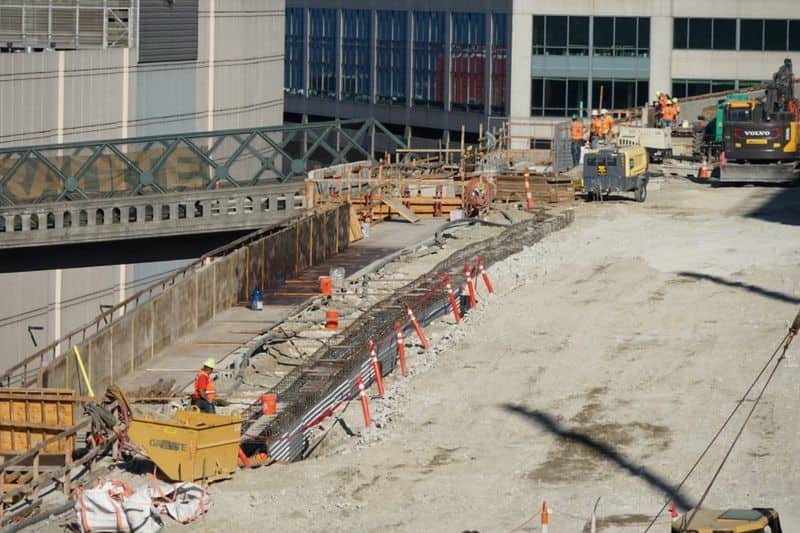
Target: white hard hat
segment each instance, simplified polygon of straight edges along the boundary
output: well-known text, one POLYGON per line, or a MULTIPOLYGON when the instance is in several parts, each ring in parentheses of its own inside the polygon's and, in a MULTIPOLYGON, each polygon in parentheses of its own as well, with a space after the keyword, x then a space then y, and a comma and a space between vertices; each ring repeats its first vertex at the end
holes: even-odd
POLYGON ((592 116, 598 116, 598 112, 597 110, 593 110, 591 113, 592 116))
POLYGON ((215 369, 216 363, 214 358, 209 358, 204 361, 203 366, 211 369, 215 369))
POLYGON ((604 114, 608 114, 608 110, 606 109, 602 109, 601 113, 604 114))

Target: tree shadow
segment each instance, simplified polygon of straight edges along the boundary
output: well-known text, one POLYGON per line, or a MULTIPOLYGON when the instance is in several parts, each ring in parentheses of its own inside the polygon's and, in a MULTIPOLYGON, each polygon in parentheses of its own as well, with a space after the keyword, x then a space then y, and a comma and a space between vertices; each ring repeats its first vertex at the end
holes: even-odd
POLYGON ((610 445, 585 434, 567 428, 552 416, 539 410, 532 410, 519 405, 509 404, 504 404, 503 409, 526 418, 538 426, 558 437, 575 443, 585 447, 594 452, 606 460, 614 464, 633 475, 640 478, 653 488, 672 500, 678 506, 686 509, 691 508, 695 505, 683 494, 674 490, 674 486, 664 479, 644 466, 634 463, 610 445))
POLYGON ((766 221, 789 225, 800 225, 800 186, 789 187, 783 186, 781 191, 773 196, 757 208, 752 210, 745 215, 749 218, 754 218, 766 221))
POLYGON ((755 285, 730 280, 717 276, 695 272, 683 271, 678 273, 679 276, 690 278, 696 280, 701 280, 708 281, 730 287, 742 289, 768 298, 792 304, 796 304, 800 303, 800 298, 795 297, 779 292, 771 290, 755 285))

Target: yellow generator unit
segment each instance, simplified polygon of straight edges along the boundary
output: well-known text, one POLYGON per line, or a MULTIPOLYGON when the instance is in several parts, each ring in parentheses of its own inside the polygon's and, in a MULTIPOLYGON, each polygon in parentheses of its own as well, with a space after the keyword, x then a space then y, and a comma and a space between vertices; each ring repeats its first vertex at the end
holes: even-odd
POLYGON ((737 509, 717 510, 705 509, 691 510, 673 522, 671 528, 672 533, 767 533, 782 533, 779 516, 776 510, 769 508, 754 508, 752 509, 737 509))
POLYGON ((633 191, 636 200, 644 203, 647 193, 646 188, 649 181, 648 163, 649 159, 646 149, 640 145, 633 146, 612 147, 588 152, 584 158, 583 180, 585 191, 590 199, 594 196, 600 196, 608 193, 633 191))

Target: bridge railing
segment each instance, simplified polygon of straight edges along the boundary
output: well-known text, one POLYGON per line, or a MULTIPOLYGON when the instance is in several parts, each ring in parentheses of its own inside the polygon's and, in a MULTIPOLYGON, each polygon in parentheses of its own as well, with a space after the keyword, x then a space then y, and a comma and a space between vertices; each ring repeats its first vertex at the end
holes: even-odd
POLYGON ((253 186, 285 181, 294 176, 303 176, 311 169, 366 159, 374 162, 376 135, 380 136, 384 149, 403 148, 404 143, 373 118, 279 126, 155 136, 35 146, 0 148, 0 207, 81 200, 126 197, 229 187, 253 186))

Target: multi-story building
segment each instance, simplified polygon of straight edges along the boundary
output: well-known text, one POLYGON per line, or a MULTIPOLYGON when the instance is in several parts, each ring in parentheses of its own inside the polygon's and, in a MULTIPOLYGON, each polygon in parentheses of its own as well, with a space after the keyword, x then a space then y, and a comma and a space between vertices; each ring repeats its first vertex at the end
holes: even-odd
MULTIPOLYGON (((36 145, 282 124, 283 117, 282 73, 285 0, 0 0, 0 146, 36 145)), ((179 264, 174 262, 136 264, 15 272, 9 264, 2 265, 0 281, 0 370, 95 318, 103 306, 117 304, 179 264)), ((30 180, 36 180, 36 168, 31 169, 30 180)), ((8 168, 0 168, 0 181, 8 168)))
POLYGON ((751 0, 462 0, 457 2, 436 0, 286 0, 285 114, 288 122, 373 115, 397 133, 419 138, 448 139, 464 125, 473 135, 494 116, 547 120, 594 108, 628 108, 646 103, 659 89, 680 97, 748 86, 769 79, 787 55, 800 57, 800 3, 796 0, 769 0, 755 6, 751 0))

